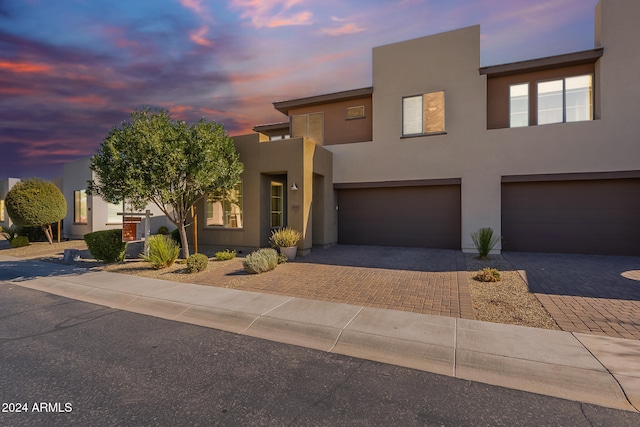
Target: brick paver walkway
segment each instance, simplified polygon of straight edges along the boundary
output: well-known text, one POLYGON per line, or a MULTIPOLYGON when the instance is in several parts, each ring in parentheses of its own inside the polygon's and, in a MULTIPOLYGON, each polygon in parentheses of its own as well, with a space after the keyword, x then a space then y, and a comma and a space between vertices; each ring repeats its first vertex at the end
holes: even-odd
POLYGON ((502 254, 516 269, 521 271, 531 290, 563 330, 574 332, 582 332, 623 338, 640 339, 640 257, 627 257, 565 254, 549 254, 508 252, 502 254))
POLYGON ((316 249, 311 254, 280 266, 274 271, 261 275, 247 275, 242 269, 240 260, 225 265, 224 270, 212 269, 207 275, 202 275, 194 282, 199 284, 232 287, 236 289, 277 294, 335 302, 445 316, 474 319, 464 257, 461 251, 414 248, 397 248, 340 245, 325 249, 316 249))

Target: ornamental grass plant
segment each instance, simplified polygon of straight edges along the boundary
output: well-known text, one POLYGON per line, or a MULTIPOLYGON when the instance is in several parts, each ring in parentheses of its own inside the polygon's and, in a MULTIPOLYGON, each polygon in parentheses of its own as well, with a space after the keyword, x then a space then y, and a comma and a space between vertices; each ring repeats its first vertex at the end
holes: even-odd
POLYGON ((150 263, 151 263, 153 268, 158 269, 166 268, 172 266, 178 257, 180 249, 179 245, 170 237, 163 235, 157 235, 149 237, 149 254, 147 255, 142 254, 141 258, 150 263))
POLYGON ((500 240, 500 236, 494 235, 493 229, 489 227, 481 228, 476 232, 472 233, 471 236, 473 242, 479 254, 479 258, 486 259, 491 251, 496 245, 500 240))
POLYGON ((301 234, 296 230, 290 227, 286 227, 273 231, 270 240, 272 246, 277 247, 291 247, 296 246, 301 238, 301 234))

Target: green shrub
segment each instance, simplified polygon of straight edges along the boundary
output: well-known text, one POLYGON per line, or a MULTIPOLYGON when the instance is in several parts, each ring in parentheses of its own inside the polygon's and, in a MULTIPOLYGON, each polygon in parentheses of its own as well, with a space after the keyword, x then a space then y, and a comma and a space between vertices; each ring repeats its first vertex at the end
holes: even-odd
POLYGON ((270 239, 271 245, 275 247, 291 247, 296 246, 301 237, 301 233, 292 228, 286 227, 273 231, 270 239))
POLYGON ((181 240, 179 232, 179 229, 175 228, 171 233, 171 237, 181 248, 181 240))
POLYGON ((497 282, 501 280, 501 276, 499 271, 494 268, 490 268, 486 267, 479 271, 473 279, 483 282, 497 282))
POLYGON ((12 239, 11 239, 10 243, 11 247, 15 248, 27 246, 29 245, 29 238, 26 236, 17 236, 12 239))
POLYGON ((89 233, 84 236, 84 239, 91 254, 97 260, 106 263, 120 262, 124 260, 126 251, 127 243, 122 241, 122 229, 113 229, 111 230, 105 230, 89 233))
POLYGON ((278 263, 278 254, 275 249, 266 248, 262 248, 246 256, 243 262, 243 266, 246 271, 251 274, 257 274, 275 269, 278 263))
POLYGON ((169 231, 167 227, 165 226, 160 226, 157 231, 157 234, 164 235, 168 234, 169 231))
POLYGON ((279 253, 277 263, 279 264, 283 264, 287 262, 288 261, 288 257, 285 255, 281 253, 279 253))
POLYGON ((198 253, 189 256, 187 260, 187 271, 190 273, 196 273, 202 271, 204 271, 207 267, 209 259, 206 255, 198 253))
POLYGON ((220 251, 215 253, 215 256, 216 260, 221 261, 228 260, 232 259, 236 257, 236 252, 235 250, 229 251, 231 250, 226 250, 224 251, 220 251))
POLYGON ((172 266, 178 257, 180 249, 177 243, 173 239, 163 235, 158 235, 149 237, 149 254, 147 255, 142 254, 141 258, 152 264, 153 268, 160 269, 172 266))
POLYGON ((41 227, 50 243, 53 239, 51 225, 65 217, 67 208, 66 201, 61 191, 51 182, 44 181, 38 178, 31 178, 18 183, 7 193, 5 200, 5 205, 8 215, 17 226, 22 226, 29 227, 34 226, 41 227))
POLYGON ((480 228, 478 231, 471 234, 471 237, 476 248, 479 254, 479 258, 484 258, 486 259, 491 251, 500 240, 500 236, 494 236, 493 230, 489 226, 484 228, 480 228))

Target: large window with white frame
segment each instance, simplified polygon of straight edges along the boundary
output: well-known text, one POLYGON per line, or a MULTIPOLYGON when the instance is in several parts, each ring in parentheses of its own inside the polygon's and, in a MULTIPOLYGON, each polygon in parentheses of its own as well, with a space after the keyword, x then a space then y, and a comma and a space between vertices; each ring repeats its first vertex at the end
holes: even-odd
POLYGON ((584 121, 593 120, 593 79, 591 74, 547 81, 542 81, 537 83, 537 124, 540 125, 558 123, 584 121))
POLYGON ((439 91, 420 95, 404 97, 402 100, 402 136, 418 136, 443 133, 445 132, 445 91, 439 91))
POLYGON ((238 182, 233 189, 214 193, 208 195, 205 205, 205 220, 207 226, 214 226, 228 228, 243 228, 243 205, 242 182, 238 182))
POLYGON ((74 193, 74 223, 81 224, 87 224, 88 220, 87 211, 87 199, 86 190, 75 190, 74 193))

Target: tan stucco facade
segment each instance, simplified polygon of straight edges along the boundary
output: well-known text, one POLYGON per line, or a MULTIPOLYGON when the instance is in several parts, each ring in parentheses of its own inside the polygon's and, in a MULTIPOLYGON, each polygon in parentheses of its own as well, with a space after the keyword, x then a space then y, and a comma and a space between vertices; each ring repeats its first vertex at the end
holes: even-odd
POLYGON ((372 182, 454 179, 461 179, 462 250, 475 251, 470 234, 482 227, 492 227, 499 235, 501 231, 501 184, 504 176, 640 171, 640 86, 638 79, 640 72, 640 30, 636 19, 640 14, 640 2, 633 0, 602 0, 595 12, 596 47, 604 47, 604 55, 593 65, 595 72, 595 120, 518 128, 488 129, 487 96, 492 96, 487 87, 487 76, 480 73, 480 27, 476 26, 376 48, 373 52, 373 139, 367 142, 326 146, 333 154, 333 179, 336 184, 372 182), (438 135, 402 138, 402 97, 444 90, 446 133, 438 135))
MULTIPOLYGON (((242 177, 243 219, 241 228, 226 228, 218 226, 206 226, 205 216, 200 214, 198 218, 199 228, 199 243, 219 248, 229 248, 246 252, 261 247, 269 246, 269 239, 271 231, 270 218, 270 188, 272 180, 284 183, 285 217, 285 225, 294 228, 302 233, 303 237, 298 246, 299 253, 303 255, 309 252, 313 246, 327 246, 335 243, 337 239, 337 220, 333 201, 332 154, 324 148, 305 138, 297 138, 274 141, 266 141, 258 134, 234 137, 234 142, 244 167, 242 177)), ((198 212, 205 212, 204 200, 198 205, 198 212)))

